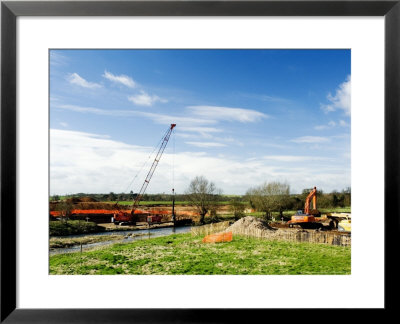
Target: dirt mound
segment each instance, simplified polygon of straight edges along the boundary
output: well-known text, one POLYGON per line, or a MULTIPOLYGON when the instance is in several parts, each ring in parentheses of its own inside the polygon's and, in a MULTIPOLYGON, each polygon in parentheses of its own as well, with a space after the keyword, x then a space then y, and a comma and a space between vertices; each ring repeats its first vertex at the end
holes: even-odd
MULTIPOLYGON (((116 209, 114 203, 109 203, 91 202, 78 202, 74 207, 74 208, 79 209, 99 209, 112 210, 116 209)), ((122 210, 128 208, 125 206, 120 206, 122 210)))
POLYGON ((91 197, 74 197, 66 199, 66 202, 76 204, 76 203, 87 202, 85 203, 92 202, 97 202, 97 200, 91 197))
POLYGON ((76 197, 71 197, 73 198, 69 198, 65 200, 67 203, 71 203, 75 204, 80 202, 80 199, 76 197))
POLYGON ((97 202, 97 200, 91 197, 81 197, 80 200, 80 202, 97 202))
POLYGON ((244 230, 252 231, 253 230, 271 231, 275 231, 277 230, 268 225, 268 223, 261 219, 252 216, 249 216, 242 218, 237 221, 225 230, 227 231, 240 232, 244 230))

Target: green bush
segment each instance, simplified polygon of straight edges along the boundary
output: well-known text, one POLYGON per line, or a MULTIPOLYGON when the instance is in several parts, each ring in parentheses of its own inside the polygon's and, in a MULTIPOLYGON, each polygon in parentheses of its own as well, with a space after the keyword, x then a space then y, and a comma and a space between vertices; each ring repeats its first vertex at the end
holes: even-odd
POLYGON ((93 222, 87 222, 76 220, 68 220, 66 221, 50 221, 49 230, 50 236, 64 236, 69 235, 80 234, 95 233, 104 230, 104 228, 97 226, 97 224, 93 222))

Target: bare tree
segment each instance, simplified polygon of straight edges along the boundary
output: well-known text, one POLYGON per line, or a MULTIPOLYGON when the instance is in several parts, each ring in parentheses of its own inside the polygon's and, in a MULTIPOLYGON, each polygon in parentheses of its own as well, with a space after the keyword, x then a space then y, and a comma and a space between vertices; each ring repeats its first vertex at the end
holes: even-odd
POLYGON ((271 219, 273 211, 279 212, 281 217, 283 216, 283 211, 286 207, 289 202, 290 197, 289 195, 290 189, 289 185, 285 183, 275 182, 265 183, 257 187, 251 188, 247 191, 246 195, 249 200, 251 205, 255 208, 260 211, 265 212, 265 219, 271 219))
POLYGON ((61 221, 65 222, 71 215, 73 208, 74 207, 72 203, 68 201, 63 201, 58 203, 55 209, 60 212, 60 217, 61 221))
POLYGON ((245 204, 241 202, 238 198, 234 198, 229 207, 229 209, 234 215, 235 220, 237 220, 246 215, 244 213, 245 208, 245 204))
POLYGON ((196 208, 200 215, 200 221, 203 225, 204 223, 205 216, 208 211, 216 209, 218 205, 217 203, 222 192, 221 190, 217 188, 213 182, 209 182, 205 177, 201 176, 197 176, 191 181, 189 186, 187 190, 185 191, 186 199, 192 203, 196 208))

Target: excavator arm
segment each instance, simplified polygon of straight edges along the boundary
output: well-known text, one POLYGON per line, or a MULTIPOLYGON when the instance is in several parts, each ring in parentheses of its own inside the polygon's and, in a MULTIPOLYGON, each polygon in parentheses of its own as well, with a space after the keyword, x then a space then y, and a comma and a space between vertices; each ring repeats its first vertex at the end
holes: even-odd
POLYGON ((315 211, 316 207, 316 187, 314 187, 312 191, 309 194, 306 199, 305 204, 304 213, 308 215, 310 212, 310 200, 312 199, 313 208, 315 211))

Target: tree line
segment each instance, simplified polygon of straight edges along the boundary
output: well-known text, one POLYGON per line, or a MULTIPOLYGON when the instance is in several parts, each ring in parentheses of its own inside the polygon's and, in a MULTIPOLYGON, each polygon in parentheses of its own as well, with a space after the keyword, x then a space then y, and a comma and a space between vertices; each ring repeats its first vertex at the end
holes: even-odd
MULTIPOLYGON (((221 202, 226 202, 230 205, 230 209, 236 220, 244 215, 244 211, 246 207, 250 207, 255 210, 264 213, 266 219, 270 219, 273 213, 278 212, 282 217, 285 210, 303 210, 306 198, 313 188, 306 188, 299 194, 290 194, 290 184, 283 182, 265 182, 262 184, 248 189, 245 195, 223 195, 222 190, 217 187, 214 182, 210 181, 203 176, 196 176, 190 183, 188 187, 183 194, 175 194, 175 198, 172 194, 144 194, 141 201, 172 201, 174 197, 176 201, 186 201, 191 205, 195 207, 200 215, 200 222, 203 223, 207 213, 212 219, 217 217, 217 212, 221 202)), ((317 208, 334 208, 351 206, 351 188, 347 188, 340 191, 333 191, 329 193, 325 193, 321 190, 317 189, 317 208)), ((133 201, 138 195, 132 191, 128 194, 126 193, 92 194, 80 193, 68 196, 64 196, 63 199, 89 197, 96 201, 133 201)), ((50 200, 57 201, 62 198, 57 195, 53 195, 50 200)))
MULTIPOLYGON (((290 188, 289 184, 280 182, 265 182, 260 185, 247 190, 246 194, 240 197, 233 197, 230 203, 230 208, 236 219, 244 216, 244 211, 247 205, 251 206, 253 209, 264 213, 264 217, 268 220, 272 218, 272 212, 278 212, 282 218, 284 210, 303 210, 306 199, 312 189, 304 189, 301 194, 293 195, 290 194, 290 188)), ((222 192, 214 183, 209 181, 204 176, 197 176, 191 182, 185 193, 186 200, 190 201, 196 208, 200 215, 200 222, 204 223, 205 216, 208 212, 211 218, 216 217, 216 212, 219 206, 218 202, 221 196, 222 192)), ((317 191, 317 208, 333 208, 351 206, 351 189, 347 188, 340 193, 336 191, 327 194, 322 192, 321 190, 317 191)))

